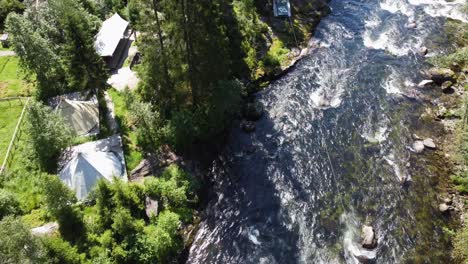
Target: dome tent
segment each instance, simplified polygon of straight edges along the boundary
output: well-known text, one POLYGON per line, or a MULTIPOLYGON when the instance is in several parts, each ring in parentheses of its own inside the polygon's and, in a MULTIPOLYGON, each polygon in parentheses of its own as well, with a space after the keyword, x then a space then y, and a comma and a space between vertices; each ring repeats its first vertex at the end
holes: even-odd
POLYGON ((79 200, 83 200, 94 187, 99 179, 104 179, 108 181, 112 181, 114 177, 123 178, 125 174, 124 169, 120 160, 117 155, 112 152, 93 152, 87 153, 77 152, 74 156, 67 164, 60 173, 61 180, 70 188, 76 192, 76 195, 79 200))
POLYGON ((96 141, 88 142, 68 148, 62 154, 58 164, 60 171, 59 176, 64 183, 70 188, 76 192, 76 195, 79 200, 84 200, 100 179, 104 179, 111 182, 115 177, 127 182, 127 176, 124 153, 122 146, 122 139, 118 134, 110 137, 96 141))
POLYGON ((74 101, 66 99, 62 99, 56 109, 56 110, 65 120, 71 127, 74 132, 78 135, 92 135, 97 133, 97 128, 99 128, 99 113, 98 106, 97 102, 91 101, 74 101))

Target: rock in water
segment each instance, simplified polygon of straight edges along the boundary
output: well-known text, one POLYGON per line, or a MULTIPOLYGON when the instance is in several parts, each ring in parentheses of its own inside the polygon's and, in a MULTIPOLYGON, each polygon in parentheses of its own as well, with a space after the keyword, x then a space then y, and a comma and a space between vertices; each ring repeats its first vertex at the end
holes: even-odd
POLYGON ((425 47, 421 47, 418 51, 418 53, 422 56, 423 56, 427 55, 428 51, 429 50, 425 47))
POLYGON ((364 225, 362 228, 362 232, 361 236, 362 240, 362 247, 368 249, 374 249, 377 245, 377 241, 373 227, 364 225))
POLYGON ((455 73, 453 70, 445 68, 431 68, 428 73, 431 79, 432 80, 437 84, 442 85, 444 82, 449 81, 455 81, 455 73))
POLYGON ((430 149, 435 149, 436 147, 435 143, 434 142, 431 138, 428 138, 423 141, 424 146, 430 149))
POLYGON ((263 106, 260 102, 257 102, 253 103, 247 103, 244 109, 244 115, 246 119, 252 121, 256 121, 260 119, 262 117, 263 113, 263 106))
POLYGON ((441 86, 442 91, 445 93, 453 93, 454 91, 453 86, 452 88, 453 84, 451 81, 445 81, 441 86))
POLYGON ((423 141, 422 141, 419 140, 414 142, 412 148, 415 153, 422 153, 425 147, 423 141))
POLYGON ((250 121, 243 120, 240 125, 242 130, 247 133, 251 133, 251 132, 255 131, 255 129, 256 127, 254 122, 250 121))
POLYGON ((441 213, 445 213, 449 211, 450 208, 447 204, 443 203, 439 205, 439 210, 441 213))
POLYGON ((421 81, 418 85, 418 87, 422 88, 430 84, 434 83, 434 81, 432 80, 425 80, 421 81))

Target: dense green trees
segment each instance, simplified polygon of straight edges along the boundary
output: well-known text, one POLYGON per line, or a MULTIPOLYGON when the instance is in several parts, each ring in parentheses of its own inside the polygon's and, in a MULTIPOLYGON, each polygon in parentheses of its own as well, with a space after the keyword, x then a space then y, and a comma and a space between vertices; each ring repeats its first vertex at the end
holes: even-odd
POLYGON ((13 48, 18 55, 24 70, 36 77, 38 97, 43 100, 49 97, 69 91, 101 88, 105 85, 106 75, 103 62, 94 49, 94 37, 99 27, 99 19, 87 12, 79 2, 71 0, 51 0, 36 7, 32 6, 22 15, 11 13, 6 20, 6 28, 12 37, 13 48))
POLYGON ((25 8, 23 1, 15 0, 0 0, 0 33, 4 28, 4 23, 7 16, 10 12, 14 12, 18 13, 22 12, 25 8))
POLYGON ((44 171, 54 173, 57 165, 58 158, 63 150, 71 144, 72 137, 72 133, 69 127, 65 125, 62 118, 48 107, 43 105, 42 103, 33 101, 28 106, 25 124, 29 142, 37 161, 44 171))

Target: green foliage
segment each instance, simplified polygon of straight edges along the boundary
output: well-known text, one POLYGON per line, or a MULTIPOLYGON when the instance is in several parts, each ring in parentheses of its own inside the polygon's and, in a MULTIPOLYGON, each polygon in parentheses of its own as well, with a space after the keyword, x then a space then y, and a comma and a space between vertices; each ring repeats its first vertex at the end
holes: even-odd
POLYGON ((145 184, 146 189, 149 196, 161 202, 162 207, 174 211, 178 211, 179 208, 184 208, 188 206, 188 202, 190 201, 189 196, 194 196, 191 182, 188 174, 186 173, 176 165, 172 165, 165 169, 160 177, 153 177, 146 179, 145 184))
POLYGON ((16 215, 20 213, 21 211, 19 202, 14 194, 10 192, 3 189, 0 189, 0 220, 6 216, 9 215, 16 215))
POLYGON ((65 125, 62 118, 51 110, 51 109, 38 102, 32 101, 28 106, 26 118, 26 129, 34 154, 43 170, 50 172, 54 172, 57 165, 58 158, 63 150, 70 145, 72 138, 72 134, 69 126, 65 125))
POLYGON ((266 73, 269 74, 274 72, 278 70, 278 68, 282 66, 282 63, 286 61, 287 55, 289 51, 284 45, 282 41, 278 39, 274 39, 272 45, 267 53, 267 55, 263 59, 261 63, 261 64, 264 68, 266 73))
POLYGON ((18 13, 22 12, 25 8, 23 1, 15 0, 0 0, 0 32, 2 31, 4 27, 4 23, 7 16, 10 12, 14 12, 18 13))
POLYGON ((127 90, 122 93, 114 89, 110 89, 108 92, 114 104, 115 110, 115 116, 120 128, 120 132, 123 140, 125 159, 127 168, 127 172, 133 170, 140 162, 143 158, 142 155, 141 150, 138 146, 138 140, 137 131, 133 129, 133 125, 130 121, 128 109, 132 107, 132 103, 134 99, 134 97, 131 92, 127 90))
POLYGON ((454 65, 458 65, 463 68, 464 67, 468 64, 468 47, 464 47, 462 48, 457 50, 453 53, 446 55, 437 56, 429 59, 428 61, 433 64, 439 67, 447 68, 451 68, 454 65))
POLYGON ((142 263, 169 263, 171 259, 174 259, 175 255, 182 247, 182 242, 178 234, 178 230, 180 223, 179 216, 176 214, 169 211, 162 211, 157 219, 157 226, 151 225, 145 228, 144 233, 139 239, 139 249, 142 253, 139 259, 142 263))
POLYGON ((129 110, 128 120, 130 124, 132 124, 135 128, 135 132, 138 143, 143 149, 149 152, 153 152, 157 150, 159 146, 165 142, 167 137, 166 132, 164 126, 164 120, 161 119, 160 115, 157 111, 153 110, 151 104, 139 101, 139 100, 132 99, 126 103, 129 110))
POLYGON ((12 40, 13 48, 20 59, 20 64, 27 73, 35 75, 37 82, 37 89, 38 97, 43 99, 64 92, 66 87, 64 87, 65 79, 65 71, 62 65, 61 60, 57 53, 52 47, 51 41, 41 35, 35 29, 33 22, 22 16, 12 12, 7 18, 6 23, 6 30, 10 33, 12 40))
POLYGON ((46 260, 43 248, 39 240, 31 235, 29 228, 22 223, 19 219, 9 216, 0 221, 0 263, 8 264, 25 263, 44 263, 46 260))
POLYGON ((453 240, 453 245, 454 247, 453 252, 454 258, 458 261, 456 262, 461 263, 465 264, 468 263, 468 225, 465 224, 456 234, 453 240))
POLYGON ((79 1, 67 0, 53 0, 42 4, 37 8, 29 8, 24 15, 10 14, 7 19, 6 24, 7 32, 11 33, 13 48, 20 58, 21 66, 30 74, 36 76, 38 97, 43 100, 65 92, 79 90, 100 88, 105 85, 106 74, 103 61, 97 54, 94 47, 94 37, 100 24, 99 19, 88 12, 79 1))
POLYGON ((47 263, 56 264, 77 264, 86 263, 85 254, 82 253, 80 254, 76 246, 73 246, 68 242, 58 237, 47 237, 47 236, 41 239, 44 246, 47 257, 47 263))
POLYGON ((78 242, 85 233, 85 228, 81 211, 74 206, 76 199, 75 194, 66 186, 62 182, 57 176, 48 176, 43 185, 45 197, 45 203, 49 214, 56 219, 59 225, 59 230, 63 238, 72 242, 78 242))
POLYGON ((22 72, 19 66, 19 61, 18 57, 14 56, 5 56, 0 58, 0 98, 22 96, 29 96, 33 90, 33 86, 25 80, 26 78, 22 72))

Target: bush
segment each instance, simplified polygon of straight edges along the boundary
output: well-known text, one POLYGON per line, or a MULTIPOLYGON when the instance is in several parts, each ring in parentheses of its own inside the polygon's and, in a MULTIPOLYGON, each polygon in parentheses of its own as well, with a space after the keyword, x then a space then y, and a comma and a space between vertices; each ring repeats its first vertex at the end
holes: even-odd
POLYGON ((0 189, 0 220, 6 216, 9 215, 15 215, 20 213, 21 211, 19 202, 15 195, 3 189, 0 189))
POLYGON ((44 237, 42 240, 43 245, 44 245, 47 256, 47 263, 56 264, 78 264, 85 263, 86 257, 85 259, 85 254, 80 254, 77 248, 73 246, 68 242, 58 237, 44 237))
POLYGON ((7 216, 0 223, 0 263, 8 264, 25 263, 43 263, 46 261, 44 251, 39 240, 31 235, 29 228, 22 223, 20 219, 7 216))
POLYGON ((85 228, 81 211, 73 206, 76 202, 76 198, 74 193, 66 186, 65 186, 57 176, 48 176, 44 183, 45 203, 47 207, 47 212, 55 218, 59 225, 59 230, 63 238, 68 241, 77 242, 81 240, 85 234, 85 228))
POLYGON ((61 117, 55 113, 48 107, 39 102, 33 101, 28 106, 26 118, 26 132, 28 135, 28 139, 34 154, 42 169, 52 173, 56 170, 58 158, 63 150, 71 144, 72 140, 72 133, 68 125, 66 125, 61 117))

